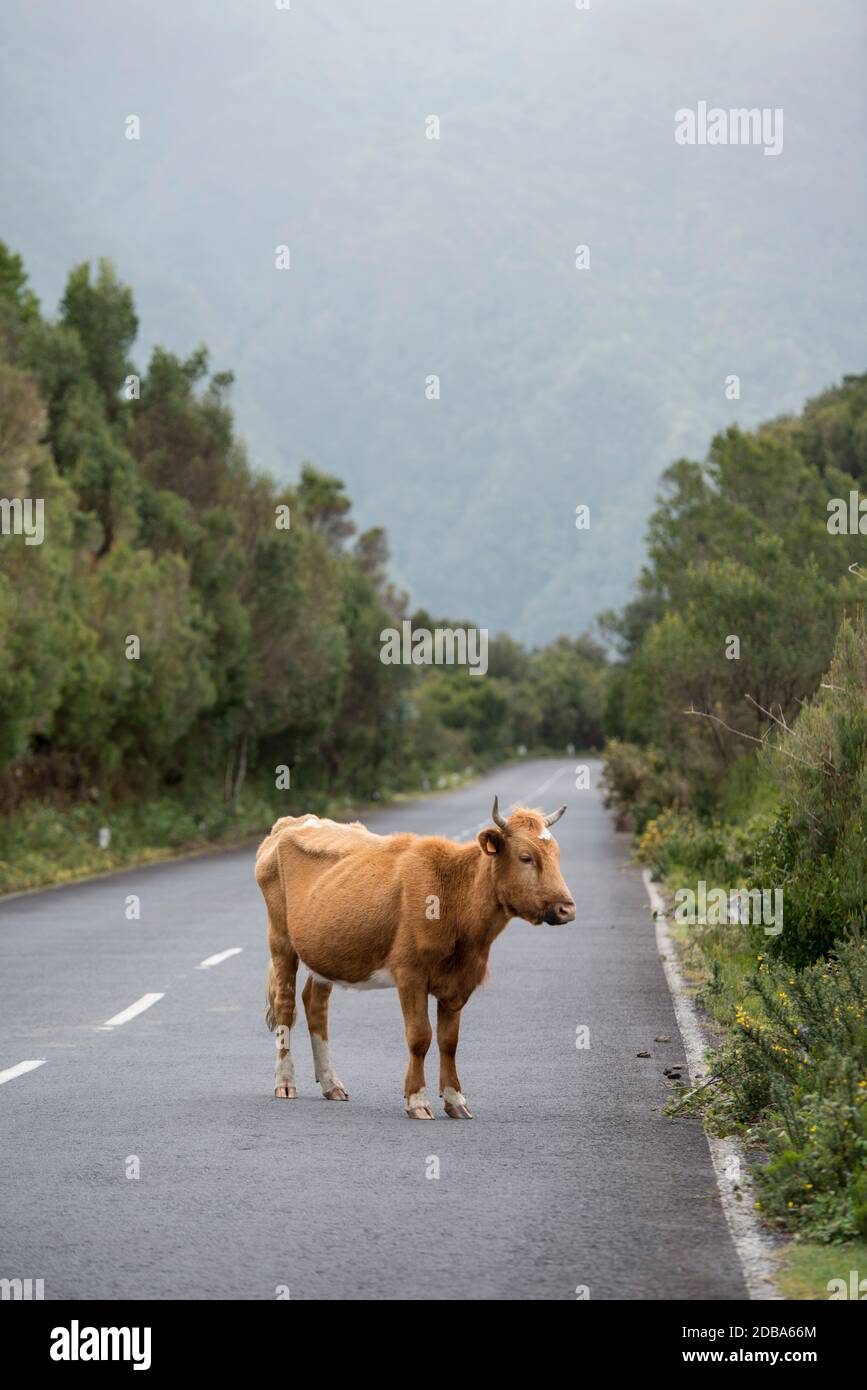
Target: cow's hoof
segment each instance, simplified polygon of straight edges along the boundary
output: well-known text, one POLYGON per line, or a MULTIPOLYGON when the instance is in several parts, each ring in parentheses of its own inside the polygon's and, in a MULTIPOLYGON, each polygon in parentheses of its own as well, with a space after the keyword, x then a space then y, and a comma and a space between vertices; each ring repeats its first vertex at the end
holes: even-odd
POLYGON ((274 1093, 276 1098, 287 1099, 297 1099, 297 1091, 295 1086, 287 1085, 276 1087, 274 1093))
POLYGON ((405 1112, 408 1118, 412 1119, 427 1120, 433 1120, 434 1116, 430 1106, 425 1105, 411 1108, 407 1108, 405 1112))
POLYGON ((329 1090, 323 1093, 325 1100, 342 1101, 348 1101, 349 1097, 347 1093, 340 1084, 337 1084, 329 1090))
POLYGON ((444 1108, 446 1115, 450 1118, 461 1120, 474 1118, 472 1113, 466 1103, 454 1103, 447 1100, 444 1104, 444 1108))

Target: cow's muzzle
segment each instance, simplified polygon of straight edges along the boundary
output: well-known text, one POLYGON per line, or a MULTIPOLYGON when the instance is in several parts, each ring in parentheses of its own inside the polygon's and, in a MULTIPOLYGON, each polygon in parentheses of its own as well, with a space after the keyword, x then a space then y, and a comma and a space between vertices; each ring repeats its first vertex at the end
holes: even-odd
POLYGON ((565 899, 550 906, 544 917, 545 924, 554 925, 564 924, 575 920, 576 912, 575 902, 571 899, 565 899))

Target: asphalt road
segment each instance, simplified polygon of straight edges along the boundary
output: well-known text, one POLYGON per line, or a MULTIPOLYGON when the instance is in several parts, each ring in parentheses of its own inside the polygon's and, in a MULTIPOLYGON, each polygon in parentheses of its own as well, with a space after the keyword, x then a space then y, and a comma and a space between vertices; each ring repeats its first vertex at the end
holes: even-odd
MULTIPOLYGON (((406 1057, 397 993, 334 991, 330 1025, 335 1065, 351 1096, 349 1104, 325 1102, 315 1085, 303 1011, 292 1038, 300 1098, 291 1104, 272 1098, 273 1040, 262 1021, 267 927, 250 851, 235 850, 0 902, 0 1074, 27 1059, 46 1063, 0 1085, 0 1277, 44 1279, 45 1298, 273 1299, 287 1286, 292 1299, 571 1299, 586 1285, 591 1299, 744 1298, 747 1292, 718 1198, 706 1142, 697 1124, 664 1118, 665 1066, 684 1057, 640 876, 628 863, 628 837, 615 835, 596 790, 574 790, 574 763, 536 760, 500 770, 469 787, 372 814, 370 828, 470 836, 489 816, 492 799, 570 806, 557 828, 564 874, 577 902, 577 922, 564 928, 512 923, 491 950, 491 979, 464 1011, 458 1062, 474 1121, 408 1122, 402 1109, 406 1057), (148 993, 164 996, 129 1022, 102 1027, 148 993), (129 894, 141 897, 141 921, 126 920, 129 894), (206 958, 239 946, 241 951, 204 970, 206 958), (575 1048, 577 1027, 589 1028, 589 1048, 575 1048)), ((436 1047, 426 1070, 430 1093, 436 1095, 436 1047)))

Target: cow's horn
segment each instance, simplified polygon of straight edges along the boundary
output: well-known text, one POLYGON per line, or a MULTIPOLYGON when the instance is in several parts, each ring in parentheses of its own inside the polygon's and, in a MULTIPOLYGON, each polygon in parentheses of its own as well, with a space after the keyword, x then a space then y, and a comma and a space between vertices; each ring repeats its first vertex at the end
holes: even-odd
POLYGON ((507 828, 507 821, 500 815, 498 805, 498 799, 495 795, 493 806, 492 815, 493 822, 499 827, 504 830, 507 828))
POLYGON ((567 809, 566 805, 562 805, 558 810, 544 817, 544 822, 547 827, 554 825, 563 815, 567 809))

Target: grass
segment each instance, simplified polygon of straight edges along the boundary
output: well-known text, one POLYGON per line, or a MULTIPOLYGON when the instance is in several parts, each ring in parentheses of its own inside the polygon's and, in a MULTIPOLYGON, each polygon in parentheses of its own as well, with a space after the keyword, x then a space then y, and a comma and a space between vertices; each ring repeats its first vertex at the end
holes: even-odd
POLYGON ((831 1280, 843 1279, 849 1294, 850 1271, 855 1270, 865 1285, 860 1297, 867 1300, 867 1241, 857 1240, 845 1244, 831 1245, 808 1242, 791 1242, 781 1257, 778 1281, 781 1291, 787 1299, 808 1300, 830 1299, 828 1285, 831 1280))
POLYGON ((0 894, 31 890, 169 858, 182 853, 241 842, 258 834, 274 819, 272 808, 262 799, 247 793, 234 812, 220 801, 201 799, 191 806, 169 797, 114 806, 88 802, 61 809, 44 802, 32 802, 0 820, 0 894), (100 831, 109 830, 109 844, 100 845, 100 831))

